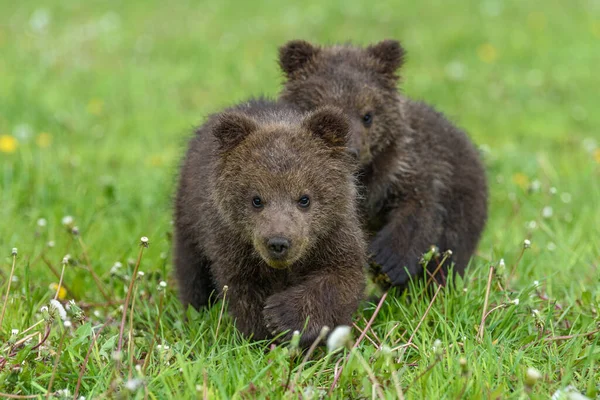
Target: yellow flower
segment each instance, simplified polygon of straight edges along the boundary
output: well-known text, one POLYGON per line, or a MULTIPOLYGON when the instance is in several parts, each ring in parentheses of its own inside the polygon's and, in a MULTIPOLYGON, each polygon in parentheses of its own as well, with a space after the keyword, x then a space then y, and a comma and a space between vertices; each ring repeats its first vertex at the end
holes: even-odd
MULTIPOLYGON (((67 292, 65 288, 61 285, 60 289, 58 292, 58 299, 61 300, 65 300, 67 296, 67 292)), ((54 292, 56 292, 58 289, 59 288, 57 283, 51 283, 48 288, 54 292)))
POLYGON ((498 57, 498 52, 496 48, 491 44, 489 43, 485 43, 480 46, 477 50, 478 55, 480 59, 484 62, 489 63, 493 63, 498 57))
POLYGON ((527 188, 529 184, 529 179, 525 174, 521 173, 515 173, 512 178, 513 182, 523 189, 523 190, 527 189, 527 188))
POLYGON ((600 164, 600 148, 596 148, 598 149, 595 149, 594 154, 594 158, 596 162, 596 163, 600 164))
POLYGON ((18 145, 17 139, 12 136, 8 135, 0 135, 0 152, 8 153, 12 153, 15 152, 18 145))
POLYGON ((102 113, 103 109, 104 102, 100 99, 93 99, 88 103, 87 108, 88 113, 89 113, 96 116, 100 115, 102 113))
POLYGON ((49 147, 52 141, 52 138, 50 134, 45 132, 43 132, 38 135, 36 139, 36 143, 39 147, 44 148, 45 148, 49 147))

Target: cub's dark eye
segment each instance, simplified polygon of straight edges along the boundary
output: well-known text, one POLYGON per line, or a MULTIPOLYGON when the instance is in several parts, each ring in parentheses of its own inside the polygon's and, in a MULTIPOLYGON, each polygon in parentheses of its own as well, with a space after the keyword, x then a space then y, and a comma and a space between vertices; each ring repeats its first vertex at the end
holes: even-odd
POLYGON ((298 200, 298 204, 301 208, 305 208, 309 207, 310 203, 310 200, 308 196, 304 195, 298 200))
POLYGON ((362 118, 363 125, 368 128, 369 127, 370 127, 373 121, 373 117, 371 112, 367 112, 362 118))
POLYGON ((257 196, 256 196, 252 199, 252 203, 253 207, 258 209, 263 207, 263 203, 261 198, 257 196))

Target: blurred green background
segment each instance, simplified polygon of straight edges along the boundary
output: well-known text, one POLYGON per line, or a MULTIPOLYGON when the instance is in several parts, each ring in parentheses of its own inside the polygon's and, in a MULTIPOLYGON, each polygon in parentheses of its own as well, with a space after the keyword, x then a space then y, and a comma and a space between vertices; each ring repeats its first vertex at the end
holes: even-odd
MULTIPOLYGON (((277 96, 282 80, 276 61, 277 47, 291 39, 302 38, 322 44, 345 42, 369 44, 389 37, 401 40, 408 53, 401 86, 407 95, 431 103, 466 130, 484 152, 491 187, 490 220, 479 249, 478 263, 517 253, 524 237, 533 240, 533 252, 521 278, 552 276, 554 288, 567 288, 598 281, 600 202, 599 168, 600 78, 596 70, 600 56, 600 2, 593 0, 563 2, 475 0, 457 2, 321 1, 290 2, 94 1, 0 1, 0 250, 6 256, 14 246, 28 259, 50 239, 57 243, 48 256, 58 263, 68 248, 60 219, 70 214, 81 231, 95 268, 101 272, 134 249, 140 235, 150 236, 154 249, 148 257, 168 257, 172 194, 179 161, 192 127, 202 122, 207 114, 254 95, 277 96), (43 228, 36 224, 41 217, 48 222, 43 228)), ((82 277, 78 290, 85 291, 89 278, 82 277)))

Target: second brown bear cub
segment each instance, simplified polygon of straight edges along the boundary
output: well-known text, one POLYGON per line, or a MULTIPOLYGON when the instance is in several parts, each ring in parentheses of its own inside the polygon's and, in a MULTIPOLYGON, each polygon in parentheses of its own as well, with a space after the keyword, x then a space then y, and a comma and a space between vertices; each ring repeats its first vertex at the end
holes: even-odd
POLYGON ((287 78, 281 98, 305 111, 327 104, 341 107, 351 120, 350 144, 360 159, 365 196, 364 209, 370 237, 369 250, 375 263, 380 265, 395 286, 405 287, 411 275, 421 274, 420 256, 432 245, 437 245, 441 251, 452 250, 452 261, 456 264, 455 271, 462 272, 474 252, 487 218, 487 188, 485 172, 477 151, 465 133, 428 105, 413 101, 400 94, 397 89, 398 78, 397 71, 403 63, 404 51, 397 41, 388 40, 363 48, 347 45, 319 47, 303 41, 292 41, 280 48, 280 65, 287 78))
POLYGON ((199 308, 208 304, 211 293, 226 286, 229 309, 240 332, 260 340, 287 331, 302 330, 301 344, 306 345, 312 343, 324 325, 331 327, 341 324, 349 324, 363 292, 365 282, 363 268, 366 258, 366 247, 356 208, 355 162, 346 149, 349 124, 341 111, 331 108, 322 108, 308 114, 302 114, 289 107, 265 100, 253 100, 210 117, 192 139, 182 167, 175 207, 175 264, 182 303, 199 308))

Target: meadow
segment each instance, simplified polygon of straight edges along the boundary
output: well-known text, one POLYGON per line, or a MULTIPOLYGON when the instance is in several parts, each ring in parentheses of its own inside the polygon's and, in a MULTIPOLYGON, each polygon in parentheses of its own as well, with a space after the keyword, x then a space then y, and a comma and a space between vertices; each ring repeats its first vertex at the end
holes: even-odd
POLYGON ((600 54, 600 3, 596 0, 561 2, 482 0, 405 2, 315 1, 294 2, 90 1, 0 1, 0 350, 0 398, 277 398, 421 398, 434 399, 575 398, 575 392, 593 399, 600 396, 600 120, 600 76, 595 72, 600 54), (210 113, 254 95, 276 96, 283 81, 276 62, 278 46, 296 37, 323 44, 351 41, 362 46, 388 37, 401 40, 408 53, 401 88, 406 95, 429 102, 466 130, 480 148, 487 168, 491 194, 489 222, 465 278, 457 279, 453 290, 436 286, 426 292, 418 281, 405 293, 388 292, 378 304, 365 303, 356 315, 349 347, 331 351, 319 346, 306 360, 291 344, 250 343, 238 335, 223 302, 200 312, 188 310, 185 323, 171 271, 171 202, 179 162, 192 129, 210 113))

